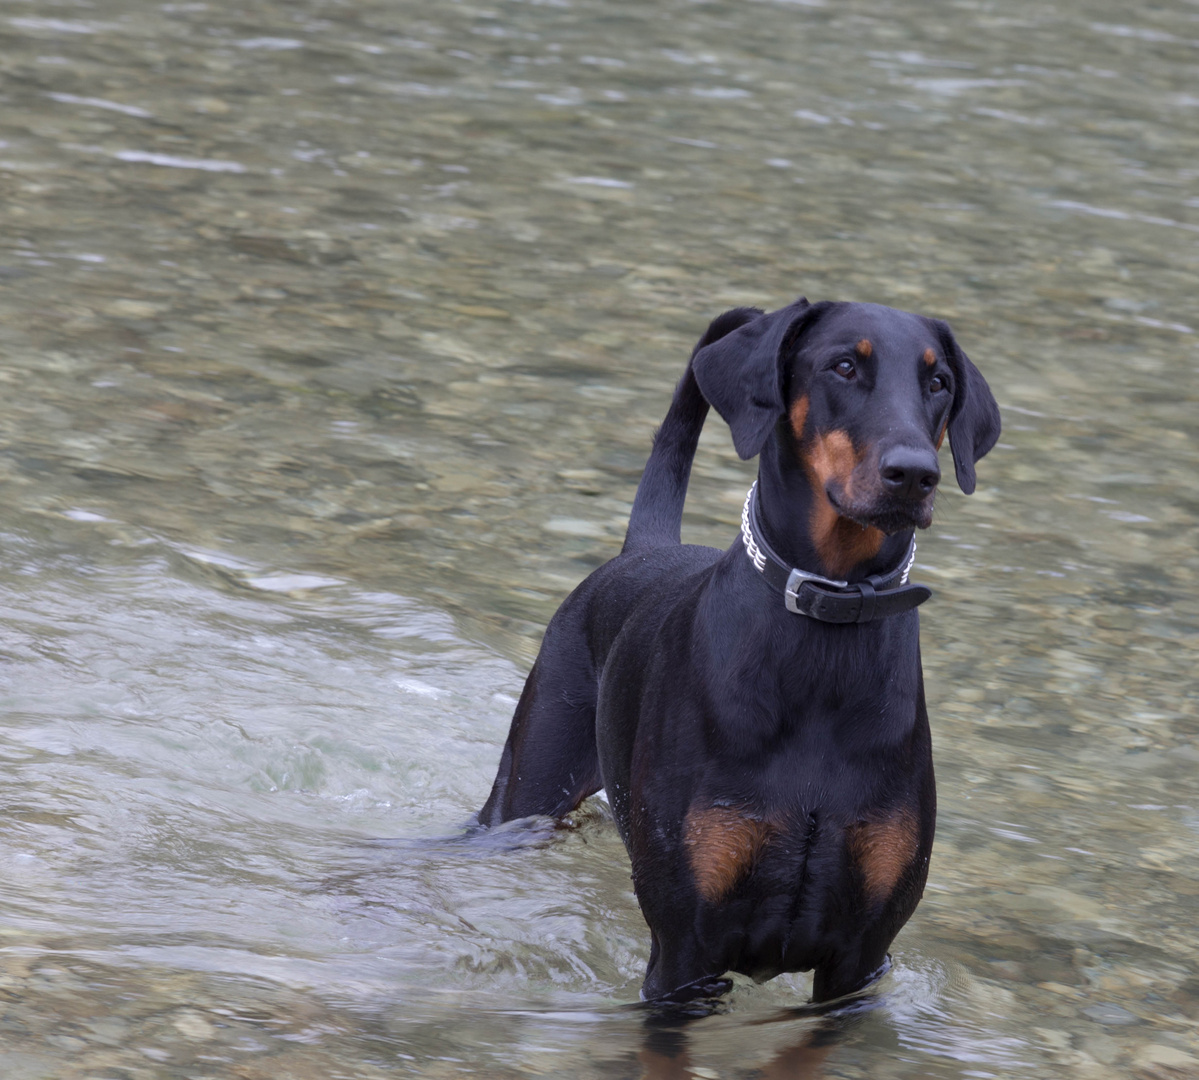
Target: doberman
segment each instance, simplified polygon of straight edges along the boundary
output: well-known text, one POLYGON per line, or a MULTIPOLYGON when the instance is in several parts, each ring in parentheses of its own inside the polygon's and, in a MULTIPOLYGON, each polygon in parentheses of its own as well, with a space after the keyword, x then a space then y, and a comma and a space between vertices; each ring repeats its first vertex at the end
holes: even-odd
POLYGON ((716 318, 698 343, 658 433, 635 497, 622 553, 580 583, 554 615, 520 697, 491 794, 478 817, 484 827, 534 814, 560 818, 603 786, 630 857, 635 891, 653 938, 642 998, 680 1002, 726 992, 730 970, 763 981, 783 972, 814 970, 813 1001, 827 1002, 868 984, 887 963, 887 948, 922 896, 934 834, 935 790, 915 609, 931 592, 908 581, 916 529, 930 526, 940 472, 937 453, 948 430, 958 484, 967 495, 975 489, 975 464, 998 439, 1001 417, 991 391, 944 322, 872 304, 800 300, 775 312, 739 307, 716 318), (758 476, 743 510, 741 534, 727 551, 680 544, 681 518, 692 462, 709 403, 727 421, 740 458, 759 456, 758 476))

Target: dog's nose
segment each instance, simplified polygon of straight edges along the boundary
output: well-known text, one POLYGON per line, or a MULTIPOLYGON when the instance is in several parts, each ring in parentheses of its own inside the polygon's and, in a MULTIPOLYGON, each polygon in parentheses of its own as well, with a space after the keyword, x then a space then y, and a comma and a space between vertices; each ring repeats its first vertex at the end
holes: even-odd
POLYGON ((892 493, 906 499, 923 499, 932 493, 940 480, 939 462, 934 451, 918 448, 899 446, 886 450, 880 458, 879 469, 884 486, 892 493))

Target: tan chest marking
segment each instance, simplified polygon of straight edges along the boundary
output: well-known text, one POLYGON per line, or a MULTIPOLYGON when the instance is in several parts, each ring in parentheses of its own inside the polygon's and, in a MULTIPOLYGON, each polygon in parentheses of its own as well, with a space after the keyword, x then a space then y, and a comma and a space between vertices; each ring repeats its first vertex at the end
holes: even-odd
POLYGON ((772 825, 751 816, 741 808, 716 806, 705 809, 692 809, 685 819, 683 840, 698 892, 709 902, 718 902, 730 892, 739 880, 751 871, 763 847, 773 833, 772 825))
POLYGON ((851 856, 861 871, 867 896, 871 903, 880 903, 890 896, 903 872, 915 860, 919 837, 919 824, 913 812, 904 808, 886 820, 856 823, 847 830, 847 842, 851 856))

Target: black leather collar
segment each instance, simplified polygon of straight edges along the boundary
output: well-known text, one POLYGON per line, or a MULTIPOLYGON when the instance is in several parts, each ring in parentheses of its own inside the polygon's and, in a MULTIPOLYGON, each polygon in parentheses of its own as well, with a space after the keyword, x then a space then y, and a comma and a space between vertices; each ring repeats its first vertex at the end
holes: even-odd
POLYGON ((908 575, 914 561, 916 546, 914 536, 900 565, 892 572, 868 576, 865 580, 851 584, 790 567, 778 557, 764 540, 757 512, 757 481, 748 492, 742 514, 742 537, 748 557, 770 585, 783 594, 788 611, 829 623, 861 623, 911 610, 931 597, 932 591, 924 585, 908 584, 908 575))

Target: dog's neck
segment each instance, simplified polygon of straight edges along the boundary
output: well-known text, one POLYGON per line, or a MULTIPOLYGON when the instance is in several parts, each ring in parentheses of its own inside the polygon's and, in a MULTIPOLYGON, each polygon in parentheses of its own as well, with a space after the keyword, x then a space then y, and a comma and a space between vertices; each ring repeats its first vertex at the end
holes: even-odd
POLYGON ((793 566, 834 579, 856 582, 870 575, 896 567, 908 552, 914 530, 910 529, 888 536, 837 514, 822 491, 815 490, 807 472, 788 447, 781 447, 776 439, 769 439, 761 452, 758 476, 758 520, 766 541, 779 557, 793 566))

